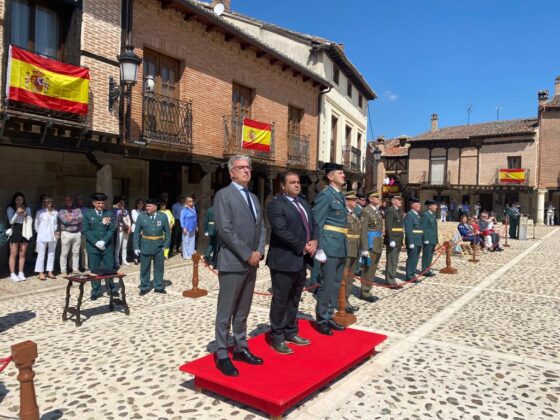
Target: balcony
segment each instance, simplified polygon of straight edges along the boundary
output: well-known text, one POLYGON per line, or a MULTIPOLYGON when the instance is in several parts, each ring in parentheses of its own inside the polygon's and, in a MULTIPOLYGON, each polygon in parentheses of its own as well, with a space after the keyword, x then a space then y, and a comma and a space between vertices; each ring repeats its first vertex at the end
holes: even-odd
POLYGON ((269 161, 274 160, 275 142, 275 134, 274 123, 272 123, 272 131, 270 152, 259 151, 257 150, 246 149, 242 147, 243 119, 244 118, 228 116, 223 116, 224 130, 224 157, 239 154, 247 155, 256 160, 269 161))
POLYGON ((182 101, 154 93, 144 92, 143 97, 142 120, 142 139, 148 143, 155 144, 171 145, 185 148, 192 149, 192 101, 182 101))
POLYGON ((358 172, 362 172, 362 166, 361 151, 357 148, 350 146, 346 146, 343 150, 343 165, 350 170, 358 172))
POLYGON ((512 186, 525 186, 529 185, 529 169, 522 168, 514 169, 505 168, 497 169, 495 180, 495 185, 512 186))
POLYGON ((287 164, 291 166, 307 167, 309 164, 309 136, 306 135, 290 134, 288 136, 288 155, 287 164))

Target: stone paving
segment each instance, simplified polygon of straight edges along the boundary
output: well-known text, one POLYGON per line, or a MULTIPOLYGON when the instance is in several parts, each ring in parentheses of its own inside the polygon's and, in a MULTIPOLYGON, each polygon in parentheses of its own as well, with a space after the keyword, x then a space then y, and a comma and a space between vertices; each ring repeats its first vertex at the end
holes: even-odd
MULTIPOLYGON (((547 419, 560 417, 560 293, 558 289, 560 281, 560 229, 536 228, 536 240, 510 241, 511 247, 502 253, 482 254, 478 264, 469 263, 465 257, 453 257, 453 265, 460 270, 458 275, 439 275, 399 291, 381 288, 374 289, 380 300, 374 304, 362 304, 354 297, 351 302, 360 305, 357 328, 388 334, 389 339, 378 348, 379 353, 307 399, 286 414, 288 419, 547 419)), ((11 344, 30 339, 38 343, 39 355, 35 367, 37 400, 44 419, 74 418, 79 419, 155 418, 162 419, 266 419, 264 413, 210 393, 195 393, 191 376, 178 372, 178 366, 212 351, 213 327, 217 294, 217 276, 204 266, 200 271, 200 285, 209 290, 209 296, 194 300, 183 298, 181 292, 190 287, 193 266, 174 256, 165 266, 169 295, 138 295, 138 269, 134 266, 124 267, 131 315, 108 311, 106 298, 84 302, 83 311, 87 318, 81 327, 61 320, 66 282, 61 278, 40 283, 35 277, 21 283, 12 283, 7 279, 0 279, 0 357, 8 356, 11 344)), ((266 331, 270 298, 266 294, 270 286, 269 270, 263 266, 259 271, 255 299, 248 324, 252 336, 266 331)), ((0 376, 0 418, 17 418, 19 393, 15 367, 11 364, 0 376)), ((306 292, 300 308, 303 317, 312 316, 315 300, 306 292)), ((406 258, 402 252, 400 275, 406 258)), ((435 266, 443 267, 444 257, 435 266)))

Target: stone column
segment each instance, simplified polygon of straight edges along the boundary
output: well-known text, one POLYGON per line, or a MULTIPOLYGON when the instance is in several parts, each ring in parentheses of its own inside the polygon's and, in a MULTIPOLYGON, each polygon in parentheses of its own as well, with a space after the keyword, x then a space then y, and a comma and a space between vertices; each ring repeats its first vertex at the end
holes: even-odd
POLYGON ((108 203, 106 203, 106 208, 110 209, 112 206, 113 194, 112 173, 112 169, 111 165, 106 164, 101 167, 97 172, 96 181, 96 192, 101 192, 105 193, 108 197, 108 203))
POLYGON ((544 219, 545 201, 545 197, 548 191, 548 190, 544 189, 542 189, 537 190, 538 197, 537 198, 537 205, 536 224, 540 226, 544 225, 544 219))
POLYGON ((380 193, 382 192, 383 183, 385 176, 385 159, 381 159, 378 161, 374 162, 375 180, 374 188, 380 193))

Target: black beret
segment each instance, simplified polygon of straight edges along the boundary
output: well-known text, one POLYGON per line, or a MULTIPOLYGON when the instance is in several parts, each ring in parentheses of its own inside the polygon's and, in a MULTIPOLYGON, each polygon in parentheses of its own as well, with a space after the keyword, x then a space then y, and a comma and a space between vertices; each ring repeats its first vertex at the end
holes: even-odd
POLYGON ((426 200, 424 204, 427 206, 433 205, 437 204, 437 202, 433 200, 426 200))
POLYGON ((332 171, 335 170, 343 170, 344 168, 344 166, 343 165, 331 162, 328 162, 323 164, 322 170, 327 174, 332 171))
POLYGON ((92 194, 91 193, 90 198, 94 201, 103 201, 107 200, 107 196, 105 193, 99 192, 97 192, 92 194))
POLYGON ((147 199, 145 203, 146 205, 149 204, 158 205, 158 201, 156 199, 150 198, 148 199, 147 199))

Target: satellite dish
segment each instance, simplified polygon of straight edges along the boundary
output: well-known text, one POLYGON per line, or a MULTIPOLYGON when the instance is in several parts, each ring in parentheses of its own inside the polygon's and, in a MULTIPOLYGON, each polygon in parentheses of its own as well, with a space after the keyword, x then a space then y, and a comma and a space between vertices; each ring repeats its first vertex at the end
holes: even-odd
POLYGON ((220 2, 215 5, 213 9, 214 13, 218 16, 221 16, 225 10, 225 8, 224 4, 220 2))

